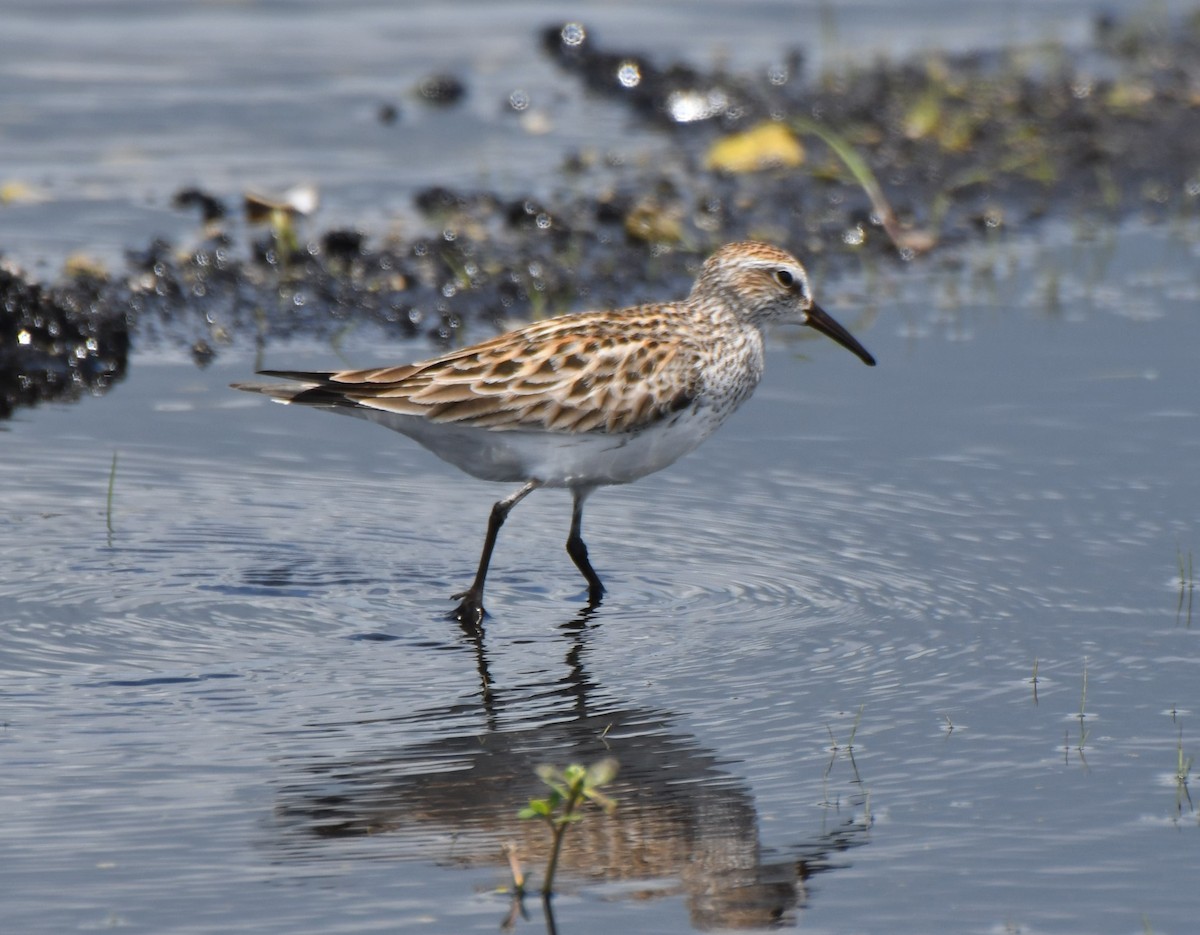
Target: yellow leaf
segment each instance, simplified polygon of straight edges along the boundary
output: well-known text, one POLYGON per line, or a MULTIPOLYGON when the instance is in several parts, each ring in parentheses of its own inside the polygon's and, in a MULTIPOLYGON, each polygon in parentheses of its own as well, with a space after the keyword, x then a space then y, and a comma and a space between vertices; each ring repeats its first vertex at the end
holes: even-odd
POLYGON ((710 148, 705 161, 705 168, 732 173, 752 172, 775 167, 794 168, 804 163, 805 153, 802 144, 783 124, 776 122, 764 122, 744 132, 731 135, 715 141, 710 148))

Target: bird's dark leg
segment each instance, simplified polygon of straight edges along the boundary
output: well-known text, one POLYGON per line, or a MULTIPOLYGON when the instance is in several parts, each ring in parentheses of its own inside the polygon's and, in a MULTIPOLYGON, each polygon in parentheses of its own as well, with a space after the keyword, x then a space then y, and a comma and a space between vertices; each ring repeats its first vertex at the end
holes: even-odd
POLYGON ((577 487, 572 489, 573 500, 572 519, 570 531, 565 548, 575 564, 587 581, 589 589, 589 606, 599 605, 604 593, 604 586, 589 561, 587 546, 581 537, 582 510, 584 501, 594 488, 590 487, 577 487))
POLYGON ((484 586, 492 554, 498 533, 512 508, 526 496, 542 484, 534 479, 511 495, 495 503, 491 511, 485 541, 476 574, 472 585, 464 592, 453 595, 453 599, 461 601, 453 616, 461 623, 472 628, 478 628, 485 614, 482 601, 484 586))

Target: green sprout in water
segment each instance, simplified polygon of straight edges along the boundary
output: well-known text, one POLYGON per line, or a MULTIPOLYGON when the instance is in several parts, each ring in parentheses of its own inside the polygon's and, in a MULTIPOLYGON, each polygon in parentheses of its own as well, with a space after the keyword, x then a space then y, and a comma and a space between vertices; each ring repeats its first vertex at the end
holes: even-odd
POLYGON ((1194 758, 1189 755, 1185 755, 1182 740, 1182 727, 1180 727, 1177 748, 1177 764, 1175 774, 1177 815, 1182 815, 1185 800, 1190 811, 1195 809, 1190 795, 1189 780, 1194 758))
POLYGON ((1192 613, 1195 584, 1193 562, 1193 554, 1190 549, 1185 556, 1187 561, 1181 547, 1176 550, 1179 570, 1179 598, 1177 608, 1177 623, 1183 618, 1184 608, 1186 602, 1186 625, 1190 628, 1192 620, 1192 613))
MULTIPOLYGON (((551 790, 545 798, 534 798, 518 813, 521 819, 537 819, 545 822, 551 833, 552 845, 545 872, 541 893, 543 899, 549 899, 553 892, 553 883, 566 831, 569 826, 583 819, 582 808, 589 800, 609 813, 616 808, 616 802, 599 790, 613 781, 618 771, 617 759, 609 757, 600 760, 587 767, 573 763, 561 770, 551 765, 539 766, 536 771, 539 777, 551 790)), ((514 881, 519 895, 523 890, 523 881, 514 873, 514 881)))
POLYGON ((1087 669, 1087 658, 1085 657, 1083 663, 1082 686, 1080 708, 1078 717, 1080 725, 1080 736, 1077 748, 1078 752, 1082 755, 1090 731, 1085 726, 1088 676, 1087 669))
POLYGON ((854 776, 853 783, 862 790, 862 801, 864 808, 864 822, 869 827, 873 822, 870 806, 870 792, 860 775, 854 755, 854 743, 857 732, 862 721, 865 705, 860 705, 850 732, 844 744, 839 744, 834 735, 831 727, 827 723, 827 729, 831 742, 831 758, 825 769, 823 776, 823 805, 828 808, 841 809, 840 797, 835 801, 830 800, 828 786, 830 776, 839 755, 843 753, 850 764, 854 776))
POLYGON ((113 530, 113 502, 115 482, 118 458, 117 452, 114 451, 109 474, 106 502, 106 522, 109 544, 111 545, 113 530))
MULTIPOLYGON (((1085 656, 1083 660, 1082 683, 1080 701, 1078 714, 1071 716, 1079 721, 1079 737, 1075 749, 1083 766, 1087 768, 1085 749, 1090 733, 1090 728, 1086 725, 1090 716, 1087 712, 1088 674, 1088 660, 1085 656)), ((1069 729, 1064 728, 1064 762, 1069 761, 1070 749, 1070 740, 1069 729)))

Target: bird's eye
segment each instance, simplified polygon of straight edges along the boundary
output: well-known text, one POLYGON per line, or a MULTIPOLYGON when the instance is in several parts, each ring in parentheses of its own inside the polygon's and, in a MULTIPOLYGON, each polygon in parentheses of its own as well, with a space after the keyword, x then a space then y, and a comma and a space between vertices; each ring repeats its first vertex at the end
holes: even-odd
POLYGON ((774 271, 773 277, 778 284, 786 289, 792 289, 795 285, 796 280, 794 275, 787 269, 780 268, 774 271))

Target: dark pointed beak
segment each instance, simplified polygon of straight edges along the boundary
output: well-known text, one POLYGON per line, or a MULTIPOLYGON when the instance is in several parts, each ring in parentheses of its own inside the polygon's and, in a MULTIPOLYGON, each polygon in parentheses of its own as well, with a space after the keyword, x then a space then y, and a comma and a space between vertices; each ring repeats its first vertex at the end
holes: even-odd
POLYGON ((853 353, 869 366, 875 366, 876 362, 873 356, 840 324, 813 302, 807 313, 807 324, 836 342, 853 353))

